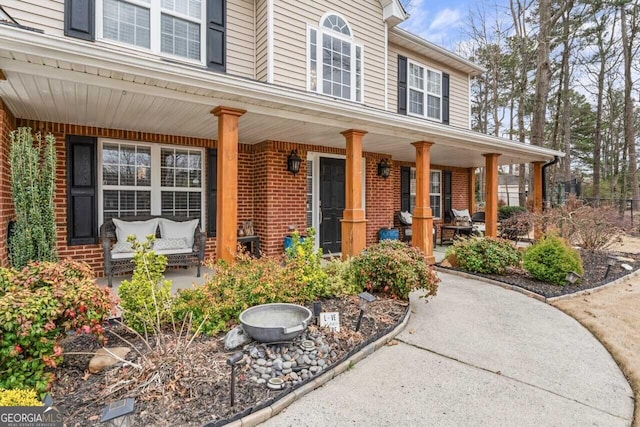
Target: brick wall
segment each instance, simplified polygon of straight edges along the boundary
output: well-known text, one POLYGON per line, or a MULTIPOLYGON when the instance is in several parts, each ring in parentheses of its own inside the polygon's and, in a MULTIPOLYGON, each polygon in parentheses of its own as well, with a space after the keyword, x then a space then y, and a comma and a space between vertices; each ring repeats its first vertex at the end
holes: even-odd
POLYGON ((4 266, 8 265, 7 230, 8 224, 14 214, 11 193, 9 158, 9 152, 10 144, 9 133, 16 128, 15 118, 0 98, 0 266, 4 266))
MULTIPOLYGON (((207 139, 110 129, 17 119, 17 126, 29 126, 35 131, 46 133, 52 132, 56 139, 57 162, 56 171, 56 192, 54 201, 56 208, 56 219, 58 238, 57 249, 61 258, 68 258, 81 259, 89 263, 94 269, 97 275, 102 275, 103 265, 103 253, 100 244, 72 246, 67 246, 66 171, 66 159, 65 154, 66 135, 82 135, 133 141, 142 141, 198 147, 216 147, 216 141, 207 139)), ((244 221, 252 219, 254 214, 252 196, 253 191, 252 156, 251 146, 241 144, 239 151, 239 199, 238 222, 239 226, 244 221)), ((216 238, 206 238, 206 257, 215 257, 216 243, 216 238)), ((206 214, 202 220, 206 225, 206 214)))
MULTIPOLYGON (((283 238, 290 233, 290 225, 302 231, 306 228, 306 160, 308 151, 345 155, 344 149, 275 141, 266 141, 254 146, 241 144, 239 151, 239 170, 238 225, 247 220, 253 220, 254 229, 260 237, 263 251, 271 256, 283 253, 283 238), (303 160, 300 172, 295 176, 286 170, 287 157, 294 148, 303 160)), ((56 194, 55 199, 59 254, 61 258, 69 257, 87 261, 101 276, 103 265, 103 253, 100 245, 67 246, 65 137, 69 134, 200 147, 216 147, 216 140, 63 124, 19 119, 15 120, 0 101, 0 134, 1 138, 0 164, 0 265, 6 265, 6 223, 13 213, 10 201, 9 174, 6 158, 8 154, 8 132, 18 126, 30 126, 36 132, 53 133, 57 142, 56 194)), ((382 158, 391 158, 382 154, 365 152, 367 240, 367 246, 376 242, 378 230, 389 225, 394 219, 394 212, 400 209, 400 166, 414 166, 405 162, 393 162, 392 175, 386 180, 377 176, 377 164, 382 158)), ((462 209, 468 206, 468 169, 448 168, 453 171, 453 207, 462 209)), ((216 243, 215 238, 207 238, 206 257, 215 257, 216 243)), ((433 164, 432 169, 446 169, 433 164)))

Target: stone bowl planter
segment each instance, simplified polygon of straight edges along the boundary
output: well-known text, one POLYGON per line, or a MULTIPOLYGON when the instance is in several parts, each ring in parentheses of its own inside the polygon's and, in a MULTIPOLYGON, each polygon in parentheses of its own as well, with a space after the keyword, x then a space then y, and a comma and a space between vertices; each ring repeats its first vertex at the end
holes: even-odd
POLYGON ((307 327, 312 317, 311 311, 305 307, 299 305, 282 303, 274 303, 272 304, 265 304, 252 307, 242 312, 239 317, 239 321, 243 326, 244 330, 255 340, 259 342, 272 342, 289 341, 303 332, 307 327))

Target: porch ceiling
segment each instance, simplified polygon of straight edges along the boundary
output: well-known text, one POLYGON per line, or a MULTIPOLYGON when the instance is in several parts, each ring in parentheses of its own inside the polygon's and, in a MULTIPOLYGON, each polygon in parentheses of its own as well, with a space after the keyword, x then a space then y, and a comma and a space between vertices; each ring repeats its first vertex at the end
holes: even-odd
MULTIPOLYGON (((219 105, 247 109, 247 113, 240 120, 240 143, 255 144, 269 139, 343 148, 346 142, 340 132, 350 128, 369 131, 364 140, 364 151, 386 154, 397 160, 412 161, 416 158, 411 142, 425 140, 433 142, 432 163, 460 167, 478 167, 484 165, 483 153, 500 152, 500 164, 520 163, 548 159, 557 153, 459 129, 409 117, 404 117, 325 97, 259 83, 250 80, 210 73, 209 81, 202 81, 201 74, 183 65, 161 63, 161 70, 175 70, 175 74, 149 70, 159 64, 149 59, 145 67, 122 66, 127 60, 125 51, 119 55, 120 61, 114 62, 76 55, 73 61, 60 59, 66 53, 29 44, 19 44, 13 39, 3 38, 4 28, 0 27, 0 47, 0 66, 7 80, 0 80, 0 96, 16 117, 99 127, 208 138, 217 138, 216 118, 209 111, 219 105)), ((41 44, 54 43, 44 35, 20 34, 28 38, 43 38, 41 44)), ((106 57, 114 52, 102 52, 106 57)))

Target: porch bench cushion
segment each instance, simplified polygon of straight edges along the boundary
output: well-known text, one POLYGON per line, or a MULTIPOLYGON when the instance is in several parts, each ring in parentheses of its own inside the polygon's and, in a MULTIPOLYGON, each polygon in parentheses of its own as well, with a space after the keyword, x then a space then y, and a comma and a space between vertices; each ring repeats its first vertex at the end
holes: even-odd
POLYGON ((169 216, 144 216, 108 219, 100 228, 100 235, 102 243, 104 256, 104 272, 108 279, 109 286, 112 286, 112 275, 132 272, 134 268, 132 260, 135 252, 129 251, 118 251, 123 245, 119 244, 119 237, 126 238, 126 236, 117 232, 115 222, 123 225, 122 231, 132 234, 130 224, 135 223, 138 227, 136 231, 145 231, 145 241, 147 234, 155 234, 157 241, 162 241, 154 251, 167 257, 167 266, 197 267, 197 274, 199 278, 202 263, 204 258, 205 236, 200 230, 199 219, 169 216), (167 236, 162 235, 160 220, 165 220, 174 227, 169 231, 165 231, 167 236), (142 224, 151 227, 155 224, 154 233, 148 233, 148 229, 142 230, 142 224), (187 231, 191 235, 184 235, 187 231))

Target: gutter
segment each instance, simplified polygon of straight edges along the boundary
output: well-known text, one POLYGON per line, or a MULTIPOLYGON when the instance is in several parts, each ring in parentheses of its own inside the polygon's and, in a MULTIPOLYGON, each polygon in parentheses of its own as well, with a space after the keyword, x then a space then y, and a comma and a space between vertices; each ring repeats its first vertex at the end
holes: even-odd
POLYGON ((547 190, 546 192, 547 186, 546 169, 549 167, 554 165, 558 163, 560 159, 559 156, 555 155, 553 160, 550 161, 542 166, 542 192, 543 206, 543 210, 546 206, 547 198, 547 190))

